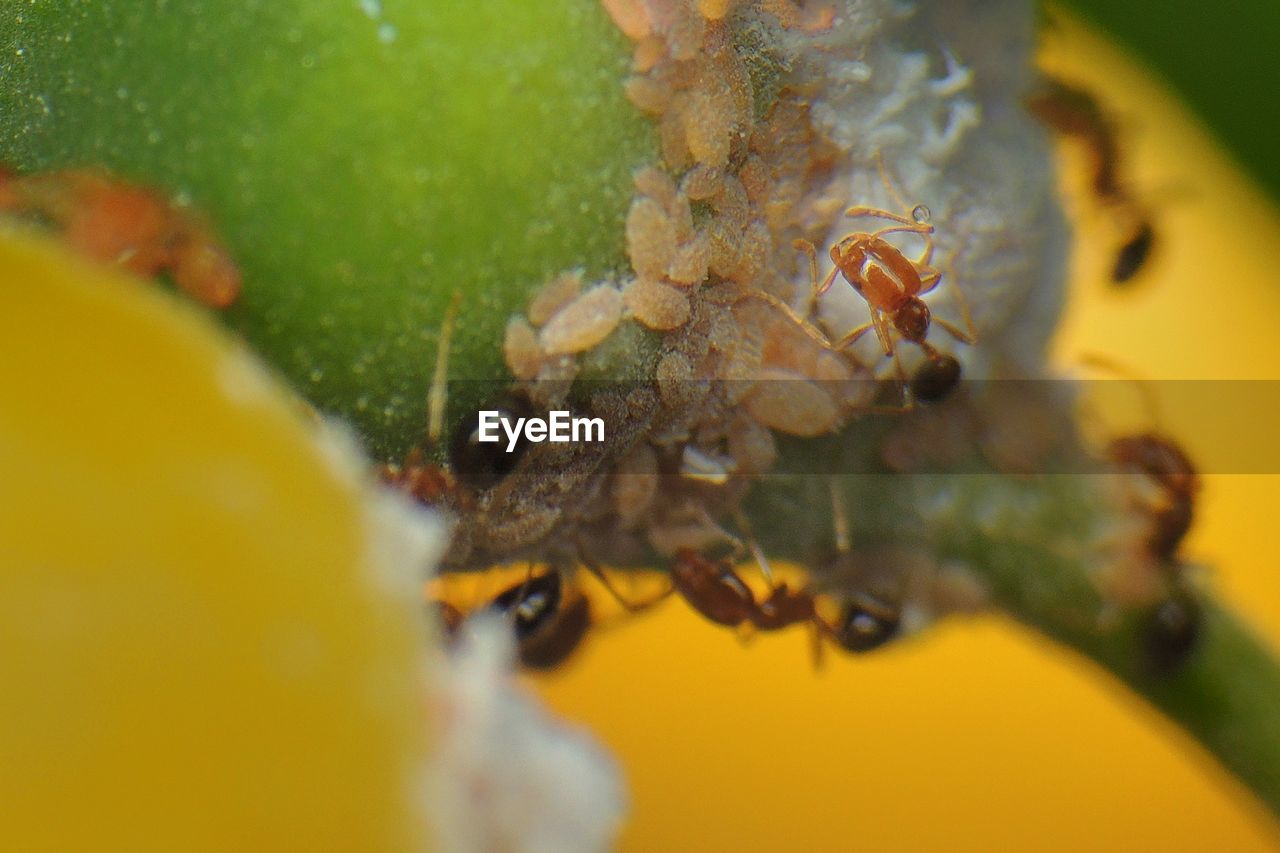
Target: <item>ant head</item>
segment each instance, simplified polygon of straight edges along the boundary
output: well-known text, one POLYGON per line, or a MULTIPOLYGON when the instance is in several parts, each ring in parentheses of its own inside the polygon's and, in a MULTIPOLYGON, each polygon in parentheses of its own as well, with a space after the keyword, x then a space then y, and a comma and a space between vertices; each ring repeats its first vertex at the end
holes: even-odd
POLYGON ((893 323, 898 332, 907 340, 918 344, 923 342, 928 332, 931 316, 928 307, 924 301, 916 296, 909 296, 893 314, 893 323))

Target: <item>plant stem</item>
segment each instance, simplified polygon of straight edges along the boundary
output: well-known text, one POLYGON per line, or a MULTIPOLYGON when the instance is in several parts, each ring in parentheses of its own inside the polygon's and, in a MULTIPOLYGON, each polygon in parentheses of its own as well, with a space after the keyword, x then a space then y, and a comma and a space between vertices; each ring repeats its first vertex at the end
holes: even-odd
MULTIPOLYGON (((1116 498, 1119 474, 1093 461, 1094 473, 1011 475, 980 466, 971 455, 957 473, 776 474, 757 484, 744 507, 756 538, 770 556, 806 564, 821 584, 823 568, 835 559, 833 509, 843 507, 854 550, 884 546, 923 548, 940 565, 962 564, 987 587, 993 606, 1095 662, 1186 730, 1257 795, 1275 815, 1280 815, 1280 666, 1269 649, 1234 615, 1196 590, 1201 620, 1196 640, 1187 656, 1167 668, 1153 663, 1151 642, 1156 604, 1122 607, 1105 599, 1096 580, 1108 565, 1107 535, 1114 536, 1122 509, 1116 498)), ((869 450, 888 429, 863 422, 826 442, 789 442, 782 449, 783 466, 792 471, 873 471, 869 450)))

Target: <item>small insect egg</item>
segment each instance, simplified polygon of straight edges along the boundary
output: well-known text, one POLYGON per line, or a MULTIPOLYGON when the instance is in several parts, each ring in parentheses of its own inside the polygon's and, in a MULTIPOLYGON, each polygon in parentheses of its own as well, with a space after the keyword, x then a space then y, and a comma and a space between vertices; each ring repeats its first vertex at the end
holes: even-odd
POLYGON ((543 354, 539 344, 537 334, 529 323, 521 317, 512 317, 508 322, 504 335, 503 348, 504 360, 514 376, 521 380, 530 380, 537 376, 543 360, 543 354))
POLYGON ((616 328, 622 317, 624 307, 623 298, 620 292, 609 285, 598 285, 582 294, 559 311, 540 331, 540 340, 543 351, 551 355, 570 354, 588 350, 602 341, 616 328))
POLYGON ((926 206, 922 204, 914 207, 911 212, 912 219, 919 224, 926 224, 930 222, 931 218, 931 210, 926 206))
POLYGON ((627 285, 623 292, 623 299, 632 316, 648 328, 661 331, 677 328, 688 321, 690 314, 690 306, 688 298, 683 292, 662 282, 641 278, 627 285))

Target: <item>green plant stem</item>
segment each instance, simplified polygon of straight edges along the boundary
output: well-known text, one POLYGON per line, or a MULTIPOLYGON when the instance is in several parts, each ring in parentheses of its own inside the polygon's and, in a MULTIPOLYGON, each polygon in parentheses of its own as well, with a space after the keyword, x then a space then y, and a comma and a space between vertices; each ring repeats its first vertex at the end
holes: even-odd
MULTIPOLYGON (((1242 781, 1276 814, 1280 816, 1280 666, 1268 648, 1233 614, 1198 593, 1204 613, 1198 640, 1187 658, 1163 674, 1152 665, 1149 648, 1153 608, 1119 609, 1107 606, 1090 576, 1105 565, 1102 542, 1117 513, 1115 472, 1020 476, 989 471, 980 473, 822 475, 806 473, 771 476, 755 486, 745 508, 757 538, 769 556, 819 567, 834 554, 832 507, 843 504, 854 549, 876 545, 923 547, 941 564, 963 564, 988 587, 995 607, 1095 662, 1181 726, 1242 781), (843 500, 831 500, 833 483, 843 500)), ((869 470, 849 467, 866 449, 868 429, 851 430, 819 450, 798 441, 783 446, 783 459, 797 469, 799 458, 826 460, 823 470, 869 470)), ((971 458, 963 470, 976 470, 971 458)))

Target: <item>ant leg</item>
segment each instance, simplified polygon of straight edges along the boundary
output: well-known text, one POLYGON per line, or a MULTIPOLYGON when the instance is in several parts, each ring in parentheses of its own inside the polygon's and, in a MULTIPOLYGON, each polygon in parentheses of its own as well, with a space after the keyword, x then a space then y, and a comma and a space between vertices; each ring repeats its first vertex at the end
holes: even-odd
POLYGON ((956 339, 971 345, 976 344, 978 337, 976 327, 973 321, 968 300, 963 288, 959 286, 959 279, 954 270, 954 252, 952 257, 947 260, 946 264, 951 284, 961 311, 962 317, 966 330, 962 332, 951 324, 943 320, 936 321, 956 339))
POLYGON ((802 239, 798 239, 793 242, 793 248, 804 251, 808 256, 810 271, 811 288, 806 305, 806 317, 811 314, 815 300, 830 289, 839 271, 839 267, 834 267, 820 285, 818 279, 818 254, 816 248, 812 242, 802 239))
POLYGON ((825 349, 834 349, 828 337, 808 320, 803 317, 784 301, 773 295, 759 290, 750 290, 748 295, 756 298, 770 305, 783 313, 811 339, 825 349))
POLYGON ((582 566, 597 579, 613 599, 625 610, 629 613, 640 613, 654 606, 664 600, 675 591, 675 586, 671 585, 667 590, 647 600, 638 603, 626 599, 616 588, 608 578, 601 567, 586 556, 579 541, 578 546, 578 559, 582 566))
POLYGON ((776 583, 767 557, 753 533, 749 522, 740 508, 734 508, 734 521, 741 529, 745 537, 747 545, 770 590, 776 589, 776 583))
POLYGON ((832 509, 833 533, 837 553, 841 555, 847 554, 851 549, 851 535, 843 495, 840 491, 837 478, 833 476, 828 478, 832 509))
POLYGON ((972 345, 976 343, 976 338, 973 334, 968 333, 942 318, 935 317, 931 320, 949 333, 952 337, 961 342, 967 344, 972 345))
POLYGON ((883 315, 875 308, 869 306, 871 317, 874 327, 883 349, 886 355, 893 355, 895 351, 889 329, 883 315))
POLYGON ((882 150, 877 150, 876 155, 877 167, 881 181, 887 192, 898 205, 900 209, 906 210, 909 206, 903 197, 899 194, 890 178, 884 159, 882 150))
POLYGON ((924 229, 933 230, 933 225, 899 214, 895 214, 880 208, 862 205, 856 205, 846 209, 844 215, 849 218, 868 217, 886 219, 916 229, 924 229))

